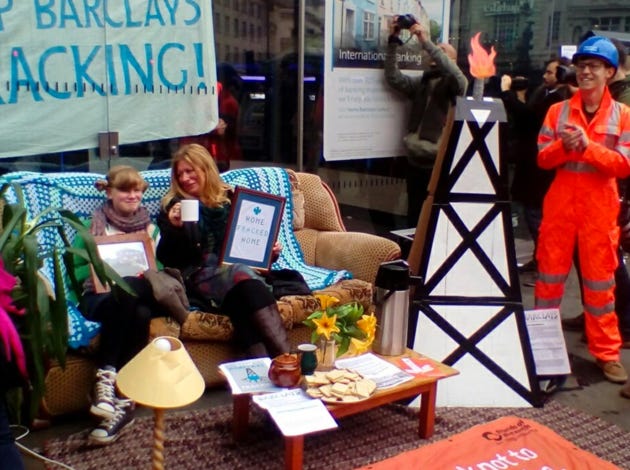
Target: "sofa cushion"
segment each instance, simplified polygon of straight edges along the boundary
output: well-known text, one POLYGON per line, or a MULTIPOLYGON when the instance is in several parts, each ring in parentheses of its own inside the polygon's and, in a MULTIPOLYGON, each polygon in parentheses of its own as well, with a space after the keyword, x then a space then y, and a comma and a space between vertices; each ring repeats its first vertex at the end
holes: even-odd
POLYGON ((295 232, 303 229, 305 224, 305 196, 300 186, 297 174, 292 170, 288 169, 287 171, 291 185, 292 199, 293 208, 292 212, 293 220, 293 228, 295 232))

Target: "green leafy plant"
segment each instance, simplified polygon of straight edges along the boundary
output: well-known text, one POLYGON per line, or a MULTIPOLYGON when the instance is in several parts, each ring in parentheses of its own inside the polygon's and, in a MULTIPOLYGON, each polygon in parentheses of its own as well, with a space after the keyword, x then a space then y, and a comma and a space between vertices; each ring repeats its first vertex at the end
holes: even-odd
POLYGON ((336 354, 337 358, 347 352, 352 355, 360 354, 368 351, 375 337, 376 319, 373 314, 365 314, 362 305, 355 302, 340 304, 337 298, 324 294, 314 294, 320 304, 321 308, 310 315, 302 322, 312 329, 311 342, 315 343, 323 337, 327 340, 334 339, 339 346, 336 354))
POLYGON ((0 229, 0 250, 5 270, 18 280, 11 294, 15 306, 26 313, 18 317, 16 324, 26 353, 30 392, 30 418, 34 418, 45 391, 46 364, 51 360, 56 360, 65 367, 68 336, 67 300, 64 290, 63 263, 75 291, 82 291, 74 275, 74 256, 78 256, 91 263, 98 278, 105 286, 117 284, 128 292, 132 292, 129 287, 100 257, 92 235, 76 215, 66 210, 50 207, 29 220, 20 183, 6 183, 0 189, 0 204, 2 208, 2 225, 0 229), (42 249, 37 235, 44 230, 56 230, 63 241, 63 248, 42 249), (40 271, 46 259, 52 260, 54 278, 52 285, 40 271), (69 229, 76 231, 76 236, 82 238, 85 243, 85 250, 72 247, 69 229), (10 190, 18 202, 10 203, 7 195, 10 190))

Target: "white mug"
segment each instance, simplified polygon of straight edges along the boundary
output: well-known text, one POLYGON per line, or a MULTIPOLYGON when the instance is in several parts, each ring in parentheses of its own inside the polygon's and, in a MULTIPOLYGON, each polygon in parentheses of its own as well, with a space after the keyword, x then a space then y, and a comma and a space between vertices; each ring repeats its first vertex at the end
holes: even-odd
POLYGON ((181 220, 184 222, 197 222, 199 219, 199 201, 196 199, 185 199, 181 201, 181 220))

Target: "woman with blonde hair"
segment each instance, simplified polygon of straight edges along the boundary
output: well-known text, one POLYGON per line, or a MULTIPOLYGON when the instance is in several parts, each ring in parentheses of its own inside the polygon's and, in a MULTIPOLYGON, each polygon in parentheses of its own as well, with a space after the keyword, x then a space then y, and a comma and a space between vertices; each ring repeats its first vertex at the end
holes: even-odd
MULTIPOLYGON (((183 276, 190 301, 205 310, 218 308, 223 314, 228 315, 235 329, 235 339, 249 357, 274 356, 290 351, 287 336, 270 287, 256 271, 243 264, 220 265, 219 260, 230 210, 232 188, 222 180, 213 158, 202 145, 190 144, 181 147, 173 156, 172 163, 171 186, 162 201, 162 209, 158 219, 161 235, 157 249, 157 257, 164 265, 179 269, 183 276), (199 222, 191 224, 181 220, 181 203, 182 199, 195 199, 199 201, 199 222)), ((274 256, 278 257, 281 247, 277 243, 274 247, 274 256)))

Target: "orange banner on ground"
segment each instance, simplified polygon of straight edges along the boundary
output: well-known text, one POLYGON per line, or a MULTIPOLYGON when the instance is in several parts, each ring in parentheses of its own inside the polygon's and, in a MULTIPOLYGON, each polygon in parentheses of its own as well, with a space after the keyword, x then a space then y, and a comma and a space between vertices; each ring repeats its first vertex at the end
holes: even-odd
POLYGON ((441 441, 419 448, 362 468, 362 470, 410 469, 461 470, 504 470, 508 469, 521 470, 611 470, 620 468, 580 448, 560 436, 550 429, 533 421, 513 416, 508 416, 480 425, 441 441))

